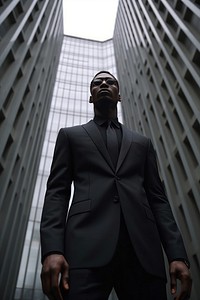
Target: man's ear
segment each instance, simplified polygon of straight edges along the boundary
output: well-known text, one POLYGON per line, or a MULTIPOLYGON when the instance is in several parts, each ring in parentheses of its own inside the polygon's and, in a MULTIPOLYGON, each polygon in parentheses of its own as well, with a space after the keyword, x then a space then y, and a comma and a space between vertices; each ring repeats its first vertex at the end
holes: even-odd
POLYGON ((121 95, 119 93, 118 97, 118 101, 121 102, 121 95))
POLYGON ((89 103, 93 103, 93 99, 91 95, 89 98, 89 103))

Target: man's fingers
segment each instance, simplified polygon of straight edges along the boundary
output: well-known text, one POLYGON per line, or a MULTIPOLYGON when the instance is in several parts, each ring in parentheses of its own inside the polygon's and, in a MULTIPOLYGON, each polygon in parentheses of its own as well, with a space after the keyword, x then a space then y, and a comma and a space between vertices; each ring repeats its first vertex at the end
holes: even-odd
POLYGON ((48 270, 48 271, 43 268, 41 275, 42 287, 44 294, 46 294, 49 299, 50 300, 62 300, 62 297, 59 286, 59 273, 55 270, 54 269, 48 270))
POLYGON ((192 281, 190 277, 188 277, 186 273, 186 275, 183 274, 180 279, 181 281, 181 289, 180 294, 177 296, 176 300, 189 300, 191 292, 192 285, 192 281))
POLYGON ((50 280, 50 276, 49 278, 48 274, 44 269, 43 267, 42 270, 40 277, 41 277, 42 287, 43 293, 47 295, 47 294, 50 289, 51 284, 50 280))
POLYGON ((69 288, 69 279, 68 268, 66 269, 65 270, 62 275, 61 279, 62 287, 65 289, 63 290, 68 290, 69 288))
POLYGON ((67 262, 65 261, 67 260, 65 260, 62 266, 61 275, 61 285, 62 287, 66 292, 69 288, 69 266, 67 262))
POLYGON ((69 289, 68 282, 68 271, 69 267, 67 262, 63 256, 64 255, 58 254, 52 254, 48 256, 47 256, 44 261, 41 273, 41 277, 43 292, 47 295, 50 300, 63 300, 60 287, 65 290, 65 291, 69 289))
POLYGON ((171 292, 175 297, 175 293, 176 295, 175 299, 178 300, 188 300, 190 296, 191 292, 192 285, 192 281, 189 270, 188 269, 184 262, 180 261, 175 261, 170 263, 170 268, 171 288, 171 292), (177 295, 177 292, 177 280, 179 279, 181 283, 180 292, 177 295))
POLYGON ((59 284, 59 273, 55 272, 51 272, 51 295, 55 296, 54 297, 54 300, 63 300, 60 289, 59 284))
POLYGON ((171 282, 171 293, 174 295, 176 293, 177 289, 177 283, 176 276, 175 272, 172 271, 170 274, 171 282))

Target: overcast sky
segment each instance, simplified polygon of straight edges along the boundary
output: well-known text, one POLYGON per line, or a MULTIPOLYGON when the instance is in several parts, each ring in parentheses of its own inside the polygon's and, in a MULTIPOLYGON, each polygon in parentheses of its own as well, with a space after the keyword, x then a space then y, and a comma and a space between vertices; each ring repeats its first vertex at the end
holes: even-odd
POLYGON ((116 15, 118 4, 118 0, 63 0, 64 20, 64 34, 69 35, 101 41, 104 41, 113 37, 113 33, 116 15))

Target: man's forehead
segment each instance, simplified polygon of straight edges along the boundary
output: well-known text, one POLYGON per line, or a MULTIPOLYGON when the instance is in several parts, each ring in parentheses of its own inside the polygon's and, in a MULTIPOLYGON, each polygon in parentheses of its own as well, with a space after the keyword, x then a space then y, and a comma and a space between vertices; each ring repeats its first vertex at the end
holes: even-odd
POLYGON ((111 74, 107 73, 99 73, 101 74, 97 74, 94 78, 114 78, 111 74))

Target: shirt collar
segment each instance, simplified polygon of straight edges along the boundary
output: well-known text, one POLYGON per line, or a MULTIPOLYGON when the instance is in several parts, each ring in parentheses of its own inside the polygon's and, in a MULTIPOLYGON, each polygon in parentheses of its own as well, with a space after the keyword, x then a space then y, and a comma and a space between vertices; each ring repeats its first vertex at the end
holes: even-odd
POLYGON ((108 121, 110 121, 118 128, 120 128, 120 124, 119 123, 118 118, 110 119, 103 118, 96 116, 94 118, 94 122, 101 126, 102 125, 106 123, 108 123, 108 121))

